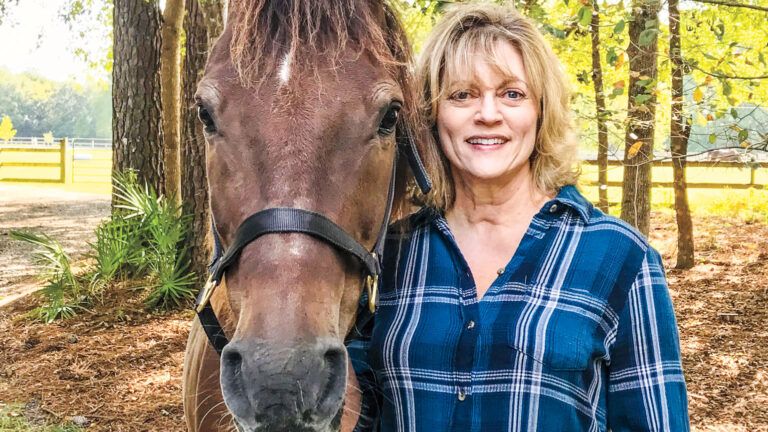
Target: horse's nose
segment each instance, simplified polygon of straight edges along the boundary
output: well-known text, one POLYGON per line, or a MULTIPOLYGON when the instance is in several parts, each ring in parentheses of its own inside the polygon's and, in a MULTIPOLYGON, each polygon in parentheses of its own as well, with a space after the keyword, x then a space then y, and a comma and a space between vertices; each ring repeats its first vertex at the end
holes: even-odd
POLYGON ((292 430, 297 427, 328 423, 335 417, 341 406, 346 386, 346 350, 339 341, 324 339, 314 343, 291 346, 278 346, 275 342, 234 340, 223 349, 221 360, 221 384, 225 402, 236 418, 244 424, 267 426, 269 430, 292 430))

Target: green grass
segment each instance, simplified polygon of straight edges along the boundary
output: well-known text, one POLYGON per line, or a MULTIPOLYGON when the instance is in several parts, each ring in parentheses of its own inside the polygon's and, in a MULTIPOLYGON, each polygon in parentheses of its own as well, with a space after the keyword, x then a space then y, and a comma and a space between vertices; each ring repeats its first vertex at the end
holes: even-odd
POLYGON ((24 415, 24 407, 21 405, 6 405, 0 402, 0 432, 81 432, 85 430, 68 423, 56 425, 43 425, 31 424, 24 415))

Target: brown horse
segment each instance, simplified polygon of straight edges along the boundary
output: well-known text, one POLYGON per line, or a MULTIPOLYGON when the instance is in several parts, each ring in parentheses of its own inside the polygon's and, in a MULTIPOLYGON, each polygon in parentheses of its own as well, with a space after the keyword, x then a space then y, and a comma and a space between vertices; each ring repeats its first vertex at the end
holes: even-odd
MULTIPOLYGON (((367 0, 232 0, 224 32, 211 51, 196 97, 201 120, 206 128, 208 178, 214 223, 225 247, 232 243, 239 225, 250 215, 266 208, 287 207, 306 209, 325 215, 370 251, 384 221, 388 187, 398 137, 425 133, 417 114, 415 89, 410 82, 408 42, 392 10, 383 3, 367 0)), ((328 431, 351 428, 356 420, 355 390, 343 341, 354 322, 363 283, 363 266, 350 255, 313 236, 296 233, 267 234, 243 248, 209 301, 230 341, 218 357, 197 320, 193 323, 187 346, 184 369, 184 407, 190 431, 240 430, 245 431, 328 431), (353 401, 343 402, 346 388, 353 401)), ((404 158, 399 158, 395 202, 405 193, 404 158)))

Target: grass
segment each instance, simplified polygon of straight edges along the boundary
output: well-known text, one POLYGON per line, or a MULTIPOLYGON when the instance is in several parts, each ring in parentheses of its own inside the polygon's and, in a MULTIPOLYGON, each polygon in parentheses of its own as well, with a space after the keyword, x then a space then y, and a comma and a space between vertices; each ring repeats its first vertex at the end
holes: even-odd
POLYGON ((29 421, 24 414, 25 410, 23 406, 15 404, 11 405, 0 403, 0 432, 82 432, 84 430, 69 423, 54 425, 46 425, 34 424, 29 421))

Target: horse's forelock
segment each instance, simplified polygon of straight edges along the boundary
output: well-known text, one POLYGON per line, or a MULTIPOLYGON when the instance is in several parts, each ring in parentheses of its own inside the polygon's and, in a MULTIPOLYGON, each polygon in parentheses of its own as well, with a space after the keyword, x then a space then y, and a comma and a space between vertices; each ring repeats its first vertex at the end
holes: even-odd
POLYGON ((247 87, 256 86, 278 73, 285 59, 301 59, 310 67, 317 66, 318 59, 338 60, 348 47, 369 52, 379 62, 391 67, 409 64, 410 56, 405 35, 389 5, 365 0, 231 0, 227 25, 231 26, 232 36, 229 49, 232 61, 243 84, 247 87))

